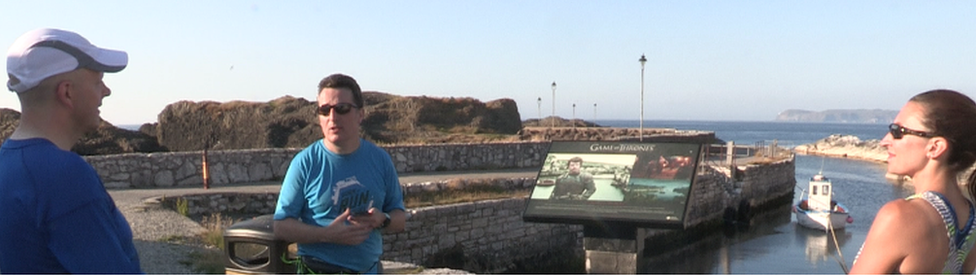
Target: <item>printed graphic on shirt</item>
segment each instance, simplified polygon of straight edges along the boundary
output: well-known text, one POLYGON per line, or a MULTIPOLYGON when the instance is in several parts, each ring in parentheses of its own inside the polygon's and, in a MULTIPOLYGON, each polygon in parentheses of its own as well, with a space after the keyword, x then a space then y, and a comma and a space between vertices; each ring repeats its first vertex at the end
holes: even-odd
POLYGON ((352 176, 336 183, 333 192, 332 201, 333 199, 333 205, 336 206, 343 211, 348 208, 352 214, 365 214, 373 205, 373 200, 368 188, 367 188, 357 180, 355 176, 352 176))

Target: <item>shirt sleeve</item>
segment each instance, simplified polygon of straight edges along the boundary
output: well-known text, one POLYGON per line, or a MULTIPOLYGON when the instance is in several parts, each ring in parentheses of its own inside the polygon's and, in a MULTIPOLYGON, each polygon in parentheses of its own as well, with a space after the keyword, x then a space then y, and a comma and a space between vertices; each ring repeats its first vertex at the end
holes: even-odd
POLYGON ((55 256, 70 273, 142 273, 137 253, 131 242, 132 233, 124 219, 109 200, 95 200, 49 221, 50 241, 48 245, 55 256))
POLYGON ((385 171, 384 181, 386 188, 386 194, 385 203, 382 210, 385 212, 389 212, 397 209, 405 211, 403 200, 402 188, 399 181, 399 177, 391 159, 388 154, 383 154, 386 156, 384 160, 385 171))
POLYGON ((308 177, 306 166, 309 164, 306 161, 307 151, 302 151, 292 159, 282 183, 273 219, 276 220, 283 220, 287 218, 301 219, 301 212, 307 203, 304 194, 304 187, 308 177))
POLYGON ((585 174, 582 178, 585 188, 585 190, 582 196, 587 199, 594 194, 596 190, 595 183, 591 174, 585 174))

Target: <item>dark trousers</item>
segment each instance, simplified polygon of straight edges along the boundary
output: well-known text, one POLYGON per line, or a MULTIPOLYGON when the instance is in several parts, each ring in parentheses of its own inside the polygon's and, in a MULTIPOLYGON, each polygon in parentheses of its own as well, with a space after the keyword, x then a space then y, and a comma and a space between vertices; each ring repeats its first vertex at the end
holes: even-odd
MULTIPOLYGON (((361 272, 340 266, 332 264, 326 262, 310 256, 301 256, 301 260, 304 266, 308 268, 312 272, 315 274, 360 274, 361 272)), ((301 272, 305 270, 301 270, 301 272)))

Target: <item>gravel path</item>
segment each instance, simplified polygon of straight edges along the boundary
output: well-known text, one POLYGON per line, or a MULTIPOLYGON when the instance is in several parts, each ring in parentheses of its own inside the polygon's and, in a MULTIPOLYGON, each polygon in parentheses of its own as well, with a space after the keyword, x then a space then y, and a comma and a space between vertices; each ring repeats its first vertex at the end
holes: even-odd
POLYGON ((172 196, 184 194, 212 192, 258 192, 272 188, 277 191, 277 186, 265 185, 267 186, 256 185, 231 188, 213 188, 206 190, 199 188, 141 190, 141 189, 109 191, 115 201, 117 206, 126 218, 132 228, 134 243, 139 254, 142 270, 147 273, 163 273, 180 274, 195 273, 190 264, 193 260, 192 256, 206 254, 207 251, 220 251, 215 247, 208 247, 194 238, 206 231, 201 225, 191 219, 164 207, 154 199, 164 196, 172 196))

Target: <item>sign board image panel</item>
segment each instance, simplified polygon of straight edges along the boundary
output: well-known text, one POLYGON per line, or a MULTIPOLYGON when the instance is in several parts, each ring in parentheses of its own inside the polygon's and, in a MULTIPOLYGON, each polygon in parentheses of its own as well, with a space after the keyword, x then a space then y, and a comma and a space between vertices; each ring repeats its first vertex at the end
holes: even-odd
POLYGON ((688 203, 689 193, 693 184, 702 144, 692 143, 649 143, 601 141, 556 141, 551 144, 523 215, 524 221, 591 224, 606 222, 621 222, 639 224, 646 226, 668 228, 681 227, 688 203))

